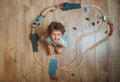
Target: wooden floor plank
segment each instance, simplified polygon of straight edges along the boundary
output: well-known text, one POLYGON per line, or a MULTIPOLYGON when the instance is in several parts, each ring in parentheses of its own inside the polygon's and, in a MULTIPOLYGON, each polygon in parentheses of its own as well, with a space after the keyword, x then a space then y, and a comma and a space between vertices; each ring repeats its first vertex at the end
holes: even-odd
MULTIPOLYGON (((84 60, 85 60, 78 70, 71 72, 60 71, 58 68, 57 71, 58 82, 113 82, 119 82, 120 73, 119 71, 120 65, 119 61, 120 53, 120 33, 119 12, 118 14, 119 8, 119 0, 64 0, 14 0, 8 1, 10 0, 0 0, 0 66, 0 82, 53 82, 49 77, 48 72, 48 68, 43 67, 37 63, 34 57, 35 54, 38 58, 38 62, 41 62, 46 65, 49 66, 50 58, 54 58, 58 60, 58 66, 62 66, 67 65, 74 59, 76 51, 75 49, 75 45, 77 40, 80 36, 81 35, 87 32, 92 32, 98 28, 101 23, 97 24, 96 23, 96 19, 94 15, 97 11, 98 13, 100 12, 96 9, 92 7, 88 7, 88 12, 86 13, 84 12, 84 8, 66 11, 61 11, 63 10, 58 9, 52 12, 49 12, 44 19, 45 20, 42 20, 40 25, 37 29, 37 33, 40 35, 46 31, 47 27, 52 21, 56 21, 61 22, 64 26, 65 24, 66 33, 68 37, 68 42, 67 47, 64 52, 65 53, 59 54, 61 55, 56 54, 49 56, 48 56, 46 48, 44 44, 39 41, 38 44, 38 53, 36 54, 33 53, 30 39, 30 35, 32 26, 33 23, 41 12, 45 9, 51 6, 65 2, 78 3, 80 3, 90 5, 94 4, 100 7, 105 11, 106 15, 111 18, 115 27, 114 33, 110 39, 99 46, 93 50, 89 52, 84 60), (95 26, 92 25, 93 22, 95 22, 95 26), (86 20, 86 18, 89 18, 90 20, 86 20)), ((105 31, 110 29, 107 29, 108 25, 106 24, 104 29, 99 32, 99 33, 92 35, 88 36, 81 40, 80 44, 78 45, 80 51, 79 55, 81 55, 87 49, 106 36, 105 31)), ((71 69, 75 67, 80 63, 81 57, 82 56, 79 56, 78 59, 73 64, 68 67, 68 69, 71 69)))

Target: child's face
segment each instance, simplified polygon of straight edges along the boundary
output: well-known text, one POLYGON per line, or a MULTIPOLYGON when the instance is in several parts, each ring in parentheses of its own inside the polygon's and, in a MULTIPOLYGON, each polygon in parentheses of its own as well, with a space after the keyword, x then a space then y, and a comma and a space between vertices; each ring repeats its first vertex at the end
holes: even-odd
POLYGON ((56 43, 59 42, 62 36, 62 32, 58 30, 53 30, 51 34, 50 35, 51 39, 56 43))

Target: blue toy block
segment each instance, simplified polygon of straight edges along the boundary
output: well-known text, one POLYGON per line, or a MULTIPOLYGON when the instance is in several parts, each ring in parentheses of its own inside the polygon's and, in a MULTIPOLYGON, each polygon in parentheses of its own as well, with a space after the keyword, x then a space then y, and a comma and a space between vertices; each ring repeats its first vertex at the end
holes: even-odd
POLYGON ((39 22, 40 22, 43 17, 41 14, 40 17, 39 15, 36 21, 39 22))
POLYGON ((30 34, 30 38, 32 43, 33 52, 38 52, 38 42, 37 44, 39 37, 37 33, 34 34, 30 34))
POLYGON ((87 13, 88 12, 88 8, 86 7, 84 7, 84 12, 87 13))
POLYGON ((63 6, 62 10, 65 11, 73 9, 77 9, 81 8, 81 4, 79 3, 80 4, 71 3, 73 4, 65 2, 64 4, 64 8, 63 6))
POLYGON ((35 22, 34 21, 33 27, 37 27, 38 26, 40 21, 42 20, 43 16, 41 15, 39 15, 35 22))
POLYGON ((58 62, 58 60, 54 59, 50 59, 49 70, 48 74, 50 75, 54 75, 55 76, 56 75, 56 71, 58 62))

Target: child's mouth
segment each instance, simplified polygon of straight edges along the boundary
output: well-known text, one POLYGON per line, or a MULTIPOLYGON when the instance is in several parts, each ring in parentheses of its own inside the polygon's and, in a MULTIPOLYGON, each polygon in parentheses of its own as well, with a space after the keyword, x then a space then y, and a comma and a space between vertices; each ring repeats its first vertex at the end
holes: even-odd
POLYGON ((60 40, 58 39, 54 39, 55 42, 58 42, 60 40))

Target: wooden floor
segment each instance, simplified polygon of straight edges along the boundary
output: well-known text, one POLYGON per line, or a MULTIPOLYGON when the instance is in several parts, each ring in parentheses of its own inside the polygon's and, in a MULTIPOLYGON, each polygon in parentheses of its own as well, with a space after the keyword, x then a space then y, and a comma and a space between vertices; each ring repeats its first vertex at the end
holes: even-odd
MULTIPOLYGON (((115 27, 114 29, 115 29, 113 34, 111 38, 103 43, 93 50, 89 52, 89 53, 84 60, 85 60, 78 70, 77 70, 73 72, 66 72, 57 70, 57 77, 59 78, 58 82, 120 82, 120 15, 119 17, 120 10, 119 8, 120 0, 0 0, 0 82, 54 82, 49 79, 48 71, 49 70, 43 67, 42 67, 35 61, 33 52, 31 42, 29 38, 29 35, 31 31, 32 25, 35 20, 41 11, 42 12, 45 8, 65 2, 78 3, 90 5, 92 4, 96 5, 100 7, 105 11, 106 15, 111 18, 115 27), (74 72, 75 76, 70 75, 74 72)), ((60 10, 59 9, 53 12, 48 13, 46 17, 41 22, 41 24, 37 30, 39 34, 39 35, 46 30, 47 26, 53 21, 57 21, 62 23, 65 25, 66 33, 68 36, 68 44, 67 48, 64 52, 64 53, 59 55, 55 54, 51 56, 48 56, 44 45, 40 42, 39 43, 39 50, 37 54, 37 56, 42 63, 46 65, 50 64, 49 63, 49 59, 51 58, 55 58, 59 61, 58 65, 61 66, 66 65, 71 62, 75 55, 75 47, 76 41, 80 35, 87 32, 91 32, 93 31, 101 25, 97 24, 96 21, 94 14, 99 13, 100 13, 99 10, 95 9, 96 8, 89 7, 87 13, 83 12, 83 8, 76 10, 64 11, 64 12, 60 10), (91 18, 88 22, 84 19, 87 17, 91 18), (93 22, 95 22, 95 26, 92 25, 93 22), (75 26, 76 30, 72 28, 74 28, 75 26)), ((99 32, 99 33, 85 37, 81 42, 80 47, 80 56, 87 49, 106 36, 105 31, 106 31, 108 26, 106 24, 104 29, 99 32)), ((76 66, 80 61, 80 60, 81 59, 77 60, 76 61, 72 67, 76 66)))

